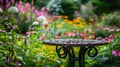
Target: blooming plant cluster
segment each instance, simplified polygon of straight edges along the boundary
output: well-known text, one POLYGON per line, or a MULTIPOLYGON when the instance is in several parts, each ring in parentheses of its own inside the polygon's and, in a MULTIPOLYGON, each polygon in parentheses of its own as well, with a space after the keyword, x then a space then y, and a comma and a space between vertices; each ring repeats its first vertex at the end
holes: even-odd
POLYGON ((36 33, 35 30, 36 24, 38 28, 39 27, 45 24, 48 24, 46 17, 47 17, 46 8, 44 7, 40 10, 36 9, 33 5, 29 3, 25 3, 20 0, 20 1, 15 3, 14 0, 9 1, 7 0, 0 0, 0 37, 1 35, 0 42, 0 47, 2 51, 3 49, 3 52, 0 56, 0 57, 4 55, 4 59, 0 58, 1 59, 0 63, 3 63, 4 61, 4 64, 0 64, 0 66, 18 66, 31 65, 32 61, 30 62, 29 62, 30 60, 30 56, 28 56, 29 52, 28 45, 28 41, 31 41, 29 40, 28 39, 29 35, 35 34, 36 33), (24 59, 26 58, 29 58, 28 60, 24 59), (5 6, 6 8, 6 9, 4 8, 5 6), (27 63, 28 61, 29 63, 27 63), (1 5, 2 4, 4 5, 1 5))
MULTIPOLYGON (((55 51, 55 47, 47 46, 43 45, 42 40, 54 38, 58 39, 61 38, 73 38, 89 40, 94 40, 92 39, 107 41, 105 42, 109 42, 109 45, 103 46, 98 48, 100 52, 98 56, 95 58, 99 57, 97 61, 92 59, 93 64, 92 62, 91 64, 89 57, 84 57, 86 58, 88 62, 86 65, 94 65, 95 63, 99 64, 99 60, 100 62, 104 62, 106 58, 107 57, 108 58, 107 61, 109 61, 109 59, 108 57, 112 58, 118 56, 116 57, 120 57, 120 49, 119 45, 120 43, 119 39, 120 41, 119 35, 120 37, 120 29, 114 28, 116 29, 110 28, 105 26, 100 23, 93 24, 95 20, 93 19, 95 18, 88 17, 89 23, 86 20, 86 18, 80 17, 77 16, 70 20, 68 19, 69 17, 65 15, 52 15, 47 12, 51 9, 44 7, 39 10, 33 5, 34 0, 32 0, 32 3, 26 2, 26 3, 22 0, 17 1, 19 2, 12 0, 0 0, 0 67, 17 67, 28 67, 26 66, 34 67, 32 66, 39 67, 60 67, 61 65, 65 65, 67 61, 63 60, 59 58, 58 57, 55 51), (92 25, 97 25, 101 24, 101 26, 97 26, 95 27, 92 25), (101 57, 104 61, 100 61, 101 59, 101 57), (109 49, 109 52, 107 52, 107 49, 109 49), (112 55, 111 53, 112 51, 112 55)), ((82 5, 81 8, 82 10, 87 11, 88 11, 88 7, 87 7, 84 5, 82 5)), ((78 49, 76 48, 75 49, 77 54, 78 49)), ((65 67, 67 66, 62 66, 65 67)))

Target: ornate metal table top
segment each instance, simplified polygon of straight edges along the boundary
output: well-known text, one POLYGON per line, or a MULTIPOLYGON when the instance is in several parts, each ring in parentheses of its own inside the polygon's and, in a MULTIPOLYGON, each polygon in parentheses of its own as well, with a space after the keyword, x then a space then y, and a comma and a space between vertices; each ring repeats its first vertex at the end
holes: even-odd
POLYGON ((106 44, 109 43, 101 40, 90 40, 76 39, 51 39, 49 40, 44 40, 43 43, 47 45, 53 45, 66 46, 97 46, 106 44))

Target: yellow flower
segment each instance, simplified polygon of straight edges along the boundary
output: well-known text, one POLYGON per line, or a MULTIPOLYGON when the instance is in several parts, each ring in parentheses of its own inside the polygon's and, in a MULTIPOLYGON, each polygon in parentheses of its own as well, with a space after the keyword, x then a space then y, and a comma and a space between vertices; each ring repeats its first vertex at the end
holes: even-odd
POLYGON ((58 28, 62 28, 62 24, 58 24, 57 26, 58 28))
POLYGON ((65 18, 64 22, 68 22, 67 18, 66 20, 65 18))
POLYGON ((66 19, 69 17, 67 16, 62 16, 66 19))
POLYGON ((36 53, 38 52, 38 49, 36 48, 32 51, 36 53))
POLYGON ((90 18, 89 21, 92 22, 95 20, 92 18, 90 18))
POLYGON ((73 22, 71 21, 66 22, 69 24, 73 24, 73 22))
POLYGON ((79 25, 80 28, 84 28, 84 25, 80 24, 79 25))

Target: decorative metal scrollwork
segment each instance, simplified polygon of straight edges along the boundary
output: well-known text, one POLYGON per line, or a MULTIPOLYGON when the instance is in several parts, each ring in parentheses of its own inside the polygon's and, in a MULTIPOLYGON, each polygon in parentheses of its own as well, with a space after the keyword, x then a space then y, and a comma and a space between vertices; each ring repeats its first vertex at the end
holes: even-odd
POLYGON ((87 48, 87 52, 88 56, 93 57, 97 56, 98 52, 96 47, 92 46, 91 46, 87 48), (94 54, 91 54, 91 51, 94 49, 95 53, 94 51, 94 54))
POLYGON ((70 46, 56 46, 56 51, 59 57, 62 58, 66 58, 67 55, 72 56, 70 57, 74 57, 74 52, 72 47, 70 46))
POLYGON ((56 51, 59 57, 61 58, 65 58, 67 55, 67 48, 64 46, 59 46, 61 47, 57 46, 56 47, 56 51), (59 53, 62 51, 63 51, 63 53, 59 53))

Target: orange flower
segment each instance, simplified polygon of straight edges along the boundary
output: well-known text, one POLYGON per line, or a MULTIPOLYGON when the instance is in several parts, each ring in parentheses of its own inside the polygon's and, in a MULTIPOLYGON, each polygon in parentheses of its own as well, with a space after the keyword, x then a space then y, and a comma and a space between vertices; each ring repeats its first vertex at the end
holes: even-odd
POLYGON ((59 18, 63 18, 63 16, 61 15, 59 16, 57 17, 59 18))
POLYGON ((62 38, 61 35, 56 35, 55 38, 58 39, 62 38))
POLYGON ((62 16, 66 19, 69 17, 67 16, 62 16))
POLYGON ((73 24, 73 22, 69 20, 67 23, 69 24, 73 24))
POLYGON ((73 22, 77 23, 75 22, 80 22, 79 18, 75 18, 74 17, 73 22))
POLYGON ((94 35, 90 35, 89 37, 90 39, 94 39, 96 37, 94 35))
POLYGON ((90 33, 94 35, 96 33, 93 31, 90 33))

